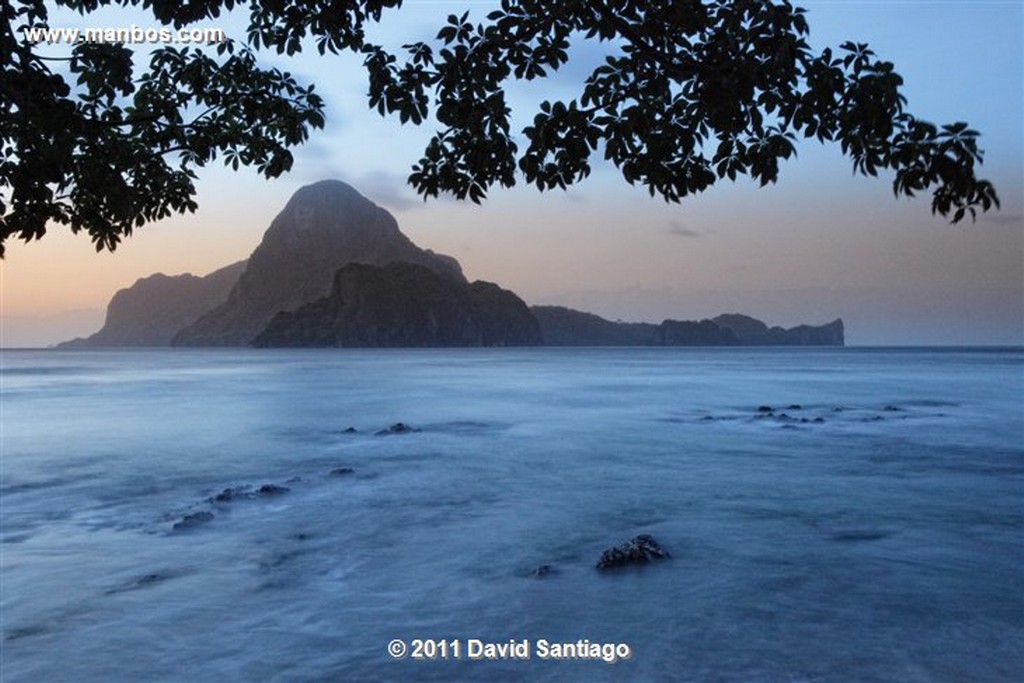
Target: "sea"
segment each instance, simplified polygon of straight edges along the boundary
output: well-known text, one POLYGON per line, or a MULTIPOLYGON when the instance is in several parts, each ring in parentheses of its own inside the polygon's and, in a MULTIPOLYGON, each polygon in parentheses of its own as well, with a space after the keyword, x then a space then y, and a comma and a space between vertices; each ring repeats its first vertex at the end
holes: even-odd
POLYGON ((1024 349, 854 348, 682 348, 363 350, 352 349, 3 351, 0 367, 0 678, 4 683, 150 681, 436 681, 1015 682, 1024 681, 1024 349), (598 570, 603 552, 649 534, 671 557, 598 570))

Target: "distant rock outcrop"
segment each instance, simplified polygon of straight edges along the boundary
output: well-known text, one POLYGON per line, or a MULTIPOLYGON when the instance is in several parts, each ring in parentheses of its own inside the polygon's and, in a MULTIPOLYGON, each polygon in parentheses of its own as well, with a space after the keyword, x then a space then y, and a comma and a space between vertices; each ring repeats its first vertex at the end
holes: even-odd
POLYGON ((419 264, 455 283, 465 283, 458 261, 420 248, 400 232, 392 215, 368 200, 347 184, 334 180, 326 180, 302 188, 296 192, 266 232, 261 243, 250 256, 247 267, 225 302, 176 334, 172 344, 188 346, 247 346, 279 312, 295 310, 328 295, 337 270, 348 263, 360 263, 380 266, 399 261, 419 264))
POLYGON ((104 327, 91 337, 63 343, 61 347, 130 346, 330 346, 353 347, 447 346, 621 346, 844 345, 843 320, 820 326, 770 327, 749 316, 730 314, 699 321, 664 320, 661 324, 612 322, 595 315, 557 306, 528 306, 512 292, 483 281, 468 284, 456 259, 419 248, 400 231, 394 217, 343 182, 328 179, 299 189, 271 224, 247 262, 236 263, 204 277, 152 275, 117 293, 110 302, 104 327))
POLYGON ((420 347, 515 346, 541 345, 542 341, 539 325, 524 302, 514 294, 491 283, 478 281, 468 285, 423 266, 411 263, 392 263, 383 267, 352 263, 337 272, 330 295, 291 312, 279 312, 252 344, 262 347, 328 346, 333 347, 420 347))
POLYGON ((801 325, 787 330, 779 327, 770 328, 761 321, 739 314, 722 315, 711 320, 691 321, 664 320, 661 324, 613 322, 592 314, 556 306, 535 306, 530 308, 540 324, 545 345, 558 346, 711 346, 844 345, 843 321, 839 319, 822 326, 801 325))
POLYGON ((769 327, 764 323, 751 317, 739 314, 725 314, 714 318, 713 322, 723 329, 730 330, 738 339, 741 344, 747 346, 806 345, 844 346, 844 325, 841 318, 820 326, 801 325, 793 328, 769 327))
POLYGON ((722 328, 713 321, 704 319, 698 322, 690 321, 664 320, 660 326, 661 340, 663 346, 730 346, 739 345, 740 341, 732 331, 726 328, 722 328))
POLYGON ((530 309, 540 323, 544 344, 551 346, 643 346, 660 345, 660 334, 658 325, 647 323, 629 323, 613 322, 593 314, 559 306, 534 306, 530 309))
POLYGON ((214 307, 223 303, 245 267, 245 260, 217 270, 202 278, 189 274, 170 276, 159 273, 138 280, 130 287, 117 291, 108 305, 105 322, 99 331, 87 338, 79 338, 60 344, 57 348, 168 346, 176 333, 214 307))

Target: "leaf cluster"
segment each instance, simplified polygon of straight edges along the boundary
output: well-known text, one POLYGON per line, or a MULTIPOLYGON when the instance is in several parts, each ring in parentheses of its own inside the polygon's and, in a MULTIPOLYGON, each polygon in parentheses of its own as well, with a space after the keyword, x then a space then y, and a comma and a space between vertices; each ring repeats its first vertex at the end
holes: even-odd
POLYGON ((962 122, 938 127, 906 113, 901 77, 865 45, 851 42, 817 53, 809 47, 806 12, 784 0, 658 0, 506 0, 482 22, 472 23, 468 14, 450 16, 433 41, 406 45, 403 59, 379 46, 364 46, 370 82, 370 104, 383 114, 396 113, 403 122, 421 123, 433 113, 441 126, 408 180, 425 198, 443 191, 479 202, 493 185, 514 186, 518 174, 541 190, 564 188, 588 176, 595 153, 616 166, 628 183, 644 185, 652 195, 674 202, 708 188, 718 180, 746 175, 764 185, 777 181, 781 162, 796 154, 795 142, 802 137, 840 145, 858 174, 875 175, 882 170, 894 170, 893 192, 898 196, 932 189, 932 211, 956 221, 999 204, 994 187, 974 174, 982 159, 977 133, 962 122), (569 61, 572 41, 598 40, 608 44, 608 57, 582 83, 578 96, 568 101, 545 101, 520 137, 512 135, 504 90, 506 82, 544 78, 569 61))
POLYGON ((88 233, 98 249, 111 249, 145 222, 196 209, 195 170, 219 158, 234 169, 248 165, 270 178, 291 169, 292 148, 324 125, 324 103, 312 85, 301 85, 291 74, 262 66, 257 57, 263 49, 291 56, 312 44, 320 54, 348 51, 362 55, 369 80, 368 105, 414 126, 432 119, 440 125, 408 179, 424 198, 445 192, 480 203, 493 186, 512 187, 520 177, 541 190, 567 187, 590 175, 594 154, 617 167, 625 180, 673 203, 729 177, 749 176, 763 185, 777 181, 781 162, 795 155, 795 142, 802 137, 840 145, 858 174, 894 171, 893 190, 898 197, 932 190, 932 211, 955 221, 999 205, 994 187, 974 174, 983 157, 976 132, 965 123, 936 126, 906 113, 901 77, 864 44, 850 42, 816 54, 808 45, 805 11, 781 0, 505 0, 481 22, 471 21, 469 12, 450 16, 433 39, 404 45, 400 54, 367 41, 366 27, 402 4, 393 0, 51 0, 84 15, 105 6, 141 6, 162 24, 179 28, 247 7, 250 19, 245 43, 225 42, 211 49, 162 47, 142 65, 127 45, 79 43, 55 59, 27 40, 26 30, 49 27, 45 0, 8 0, 0 5, 0 255, 6 238, 39 239, 53 223, 88 233), (569 63, 573 41, 599 41, 607 46, 608 57, 584 80, 575 99, 543 102, 529 125, 514 133, 504 87, 511 82, 545 79, 569 63))
MULTIPOLYGON (((224 42, 215 49, 162 47, 151 52, 148 62, 140 65, 128 45, 82 42, 70 47, 66 56, 51 58, 27 39, 26 30, 48 28, 48 5, 41 0, 18 0, 0 5, 0 130, 2 141, 0 169, 0 257, 7 237, 16 236, 27 241, 41 238, 54 223, 88 233, 98 249, 114 250, 122 239, 147 222, 196 209, 195 170, 219 158, 230 167, 251 166, 266 177, 276 177, 293 166, 291 148, 307 140, 310 130, 324 127, 323 101, 312 85, 302 85, 291 74, 259 65, 258 49, 295 53, 306 34, 317 39, 320 50, 350 49, 361 45, 364 22, 379 20, 382 9, 399 4, 397 0, 290 2, 272 0, 250 3, 251 25, 247 44, 224 42)), ((107 5, 137 5, 150 10, 159 22, 178 28, 234 10, 237 0, 61 0, 56 3, 85 14, 107 5)))

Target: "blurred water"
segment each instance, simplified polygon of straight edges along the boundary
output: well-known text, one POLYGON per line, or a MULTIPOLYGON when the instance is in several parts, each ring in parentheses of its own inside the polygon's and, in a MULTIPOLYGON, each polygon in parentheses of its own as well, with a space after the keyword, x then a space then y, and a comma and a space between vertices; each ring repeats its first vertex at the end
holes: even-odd
POLYGON ((538 349, 530 350, 48 351, 3 353, 0 428, 0 677, 3 681, 606 680, 775 681, 1024 681, 1024 351, 1008 350, 802 349, 538 349), (629 643, 634 655, 627 661, 424 661, 391 659, 385 647, 393 638, 578 641, 629 643), (604 574, 593 567, 603 549, 648 532, 674 555, 669 561, 604 574), (400 420, 422 431, 377 437, 374 433, 400 420), (173 531, 186 516, 206 512, 213 518, 190 529, 173 531), (225 488, 251 486, 229 503, 208 500, 225 488), (287 486, 283 496, 257 495, 262 484, 287 486), (540 579, 529 574, 544 563, 557 571, 540 579))

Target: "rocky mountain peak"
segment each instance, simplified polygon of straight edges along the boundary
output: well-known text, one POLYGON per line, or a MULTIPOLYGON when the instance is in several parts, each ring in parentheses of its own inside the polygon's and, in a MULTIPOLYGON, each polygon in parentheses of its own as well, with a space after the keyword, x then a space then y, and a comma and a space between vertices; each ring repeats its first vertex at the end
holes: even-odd
POLYGON ((224 304, 214 309, 175 336, 173 344, 198 346, 247 345, 279 311, 291 311, 327 295, 330 291, 335 273, 346 264, 359 263, 380 266, 399 261, 419 264, 459 283, 466 283, 457 260, 419 248, 402 233, 392 215, 363 196, 348 184, 337 180, 324 180, 299 189, 273 221, 249 259, 248 266, 224 304))

